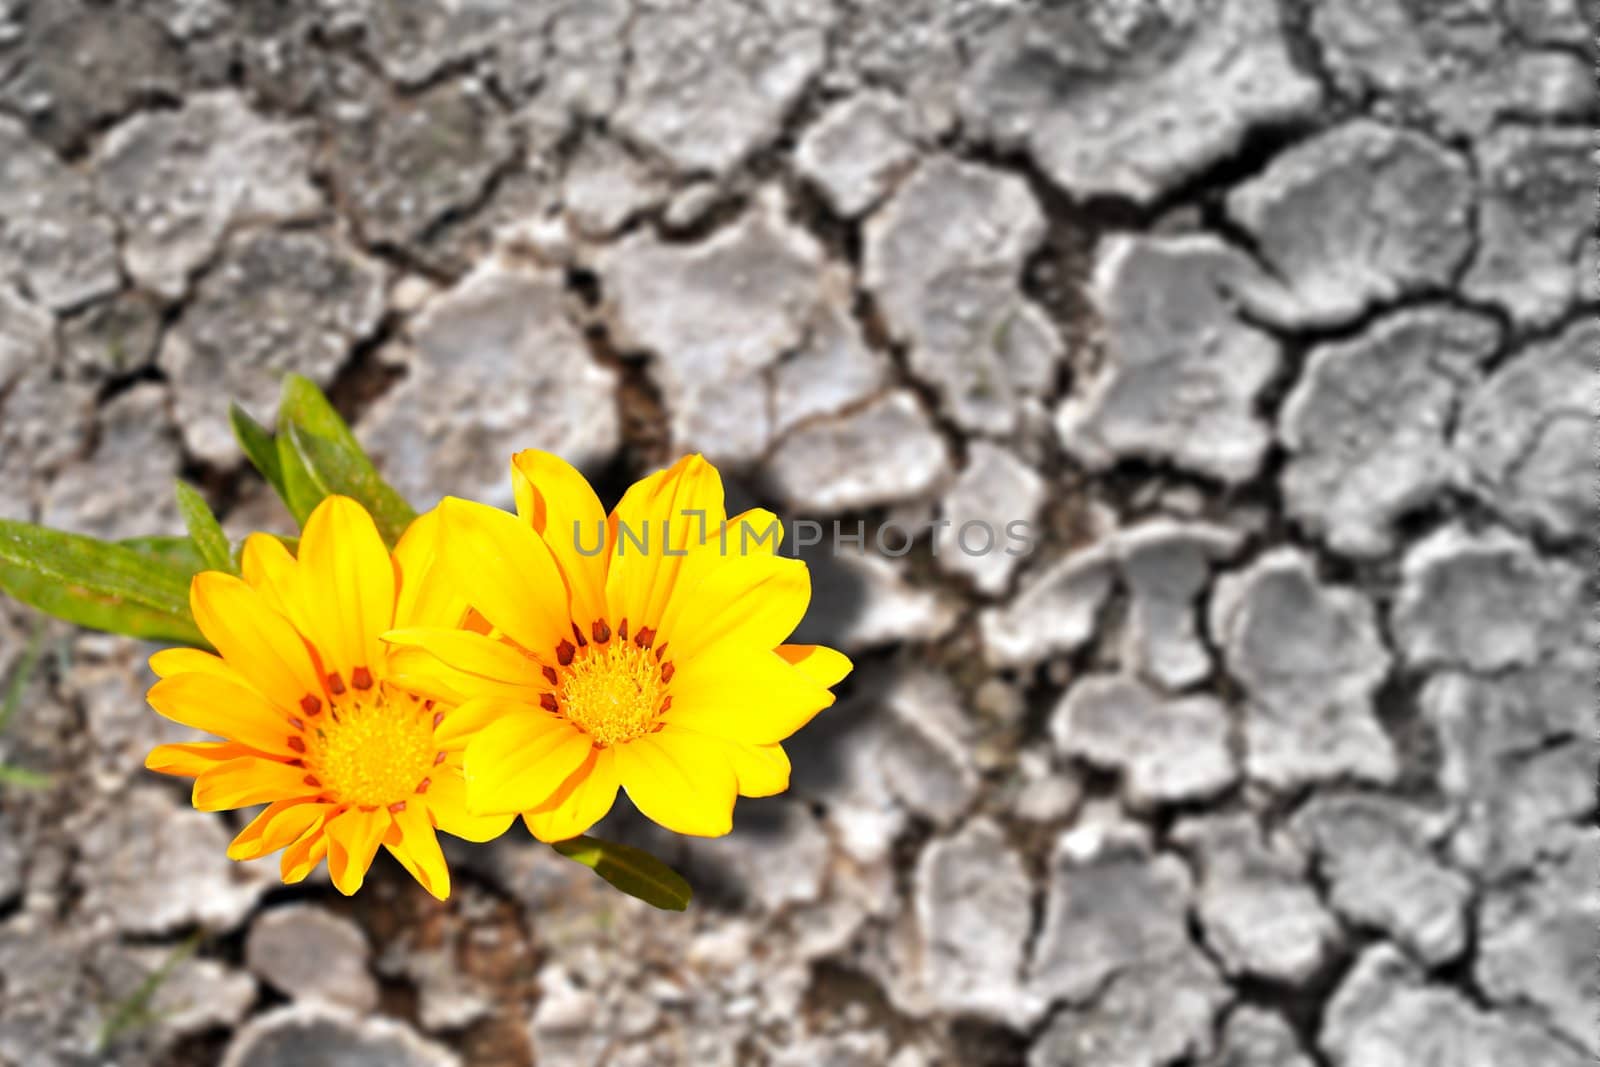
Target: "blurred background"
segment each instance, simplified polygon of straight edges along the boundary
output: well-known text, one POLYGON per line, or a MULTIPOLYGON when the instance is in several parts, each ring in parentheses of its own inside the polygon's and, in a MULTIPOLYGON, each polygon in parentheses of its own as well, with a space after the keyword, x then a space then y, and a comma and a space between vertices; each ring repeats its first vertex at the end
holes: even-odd
POLYGON ((202 487, 235 537, 290 521, 228 437, 229 399, 267 421, 285 371, 321 382, 392 480, 421 507, 447 492, 509 504, 508 456, 538 446, 583 464, 610 503, 631 480, 694 448, 723 467, 733 499, 824 524, 806 638, 846 647, 858 665, 840 700, 794 740, 792 791, 739 806, 729 838, 672 842, 620 809, 599 832, 655 848, 689 875, 699 895, 687 914, 654 913, 522 835, 452 853, 456 893, 437 904, 384 855, 358 898, 224 858, 239 819, 190 811, 183 787, 141 769, 147 749, 184 733, 146 708, 145 645, 77 632, 0 603, 0 672, 12 695, 0 745, 0 1064, 265 1067, 684 1064, 795 1067, 1577 1067, 1595 1053, 1596 813, 1590 613, 1594 293, 1591 39, 1576 0, 1084 0, 361 0, 357 2, 0 0, 0 514, 109 538, 182 531, 170 484, 180 474, 202 487), (1022 520, 1038 535, 1031 555, 961 552, 954 530, 1022 520))

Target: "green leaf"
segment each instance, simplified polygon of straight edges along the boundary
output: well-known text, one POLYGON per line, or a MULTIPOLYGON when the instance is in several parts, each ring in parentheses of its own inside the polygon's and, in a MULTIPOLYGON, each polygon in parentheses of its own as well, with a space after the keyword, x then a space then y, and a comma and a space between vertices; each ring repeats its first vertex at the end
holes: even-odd
POLYGON ((232 556, 228 540, 211 509, 199 492, 187 483, 179 480, 175 486, 178 505, 191 538, 208 570, 232 571, 232 556))
POLYGON ((15 665, 5 691, 4 701, 0 703, 0 731, 4 730, 20 707, 27 684, 38 664, 42 651, 44 628, 41 620, 22 655, 15 665))
POLYGON ((691 888, 683 877, 649 853, 634 847, 585 836, 551 844, 555 851, 594 870, 597 875, 619 890, 663 910, 684 911, 692 898, 691 888))
POLYGON ((237 404, 233 402, 229 409, 229 420, 235 439, 246 456, 261 475, 282 498, 286 497, 279 453, 271 433, 237 404))
POLYGON ((22 768, 5 765, 0 765, 0 786, 7 786, 25 789, 38 789, 48 787, 51 781, 48 775, 22 768))
POLYGON ((206 643, 193 622, 188 603, 188 587, 193 571, 154 552, 9 520, 0 520, 0 590, 46 613, 84 627, 153 640, 164 640, 202 646, 206 643))
POLYGON ((287 376, 280 404, 277 443, 285 500, 301 525, 320 501, 331 493, 352 497, 368 509, 386 542, 393 545, 417 514, 395 489, 383 480, 343 420, 317 385, 300 375, 287 376))
POLYGON ((193 539, 186 536, 144 536, 119 540, 117 544, 129 548, 175 567, 190 576, 206 569, 207 565, 193 539))

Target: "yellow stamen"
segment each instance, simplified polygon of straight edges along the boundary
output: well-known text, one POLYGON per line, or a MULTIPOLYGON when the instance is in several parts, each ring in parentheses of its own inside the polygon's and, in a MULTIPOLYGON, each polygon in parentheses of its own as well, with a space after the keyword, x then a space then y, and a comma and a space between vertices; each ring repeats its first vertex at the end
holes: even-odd
POLYGON ((581 651, 560 671, 563 676, 556 693, 559 709, 571 723, 592 736, 598 745, 609 746, 624 743, 654 730, 666 691, 661 668, 652 652, 631 642, 618 641, 601 646, 591 645, 581 651))
POLYGON ((335 700, 329 715, 319 716, 306 733, 309 744, 304 762, 332 799, 366 808, 390 807, 413 794, 434 763, 436 750, 430 716, 422 701, 384 685, 365 690, 352 690, 335 700))

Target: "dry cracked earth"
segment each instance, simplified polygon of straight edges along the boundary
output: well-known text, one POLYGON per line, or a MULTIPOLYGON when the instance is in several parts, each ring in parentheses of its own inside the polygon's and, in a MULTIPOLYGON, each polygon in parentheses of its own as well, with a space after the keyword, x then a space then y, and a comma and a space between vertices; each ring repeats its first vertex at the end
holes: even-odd
POLYGON ((700 890, 687 915, 654 914, 520 835, 454 854, 458 891, 437 905, 386 860, 355 900, 223 857, 236 820, 189 811, 182 790, 141 770, 147 747, 178 736, 143 704, 146 648, 0 611, 0 674, 14 672, 36 630, 46 653, 0 743, 0 762, 49 776, 48 786, 0 791, 0 1064, 270 1067, 745 1064, 779 1067, 1580 1067, 1596 1051, 1597 849, 1586 465, 1596 349, 1590 34, 1575 0, 986 0, 362 0, 356 2, 0 0, 0 513, 107 537, 181 531, 169 486, 176 473, 202 484, 234 535, 288 523, 229 441, 227 397, 268 418, 284 371, 323 382, 395 482, 422 505, 448 492, 504 502, 508 454, 536 446, 582 461, 609 493, 684 449, 704 449, 748 500, 866 534, 866 548, 813 554, 818 602, 806 629, 856 656, 845 698, 797 738, 790 794, 741 804, 732 837, 675 843, 620 815, 603 832, 661 849, 700 890), (1035 553, 968 556, 935 528, 906 549, 897 530, 937 520, 1034 523, 1035 553))

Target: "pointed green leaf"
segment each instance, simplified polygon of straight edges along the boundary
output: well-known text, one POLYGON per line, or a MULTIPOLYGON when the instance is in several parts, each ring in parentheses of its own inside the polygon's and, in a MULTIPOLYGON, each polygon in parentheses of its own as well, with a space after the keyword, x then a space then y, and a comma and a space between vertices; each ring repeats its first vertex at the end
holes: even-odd
POLYGON ((201 556, 198 548, 192 538, 185 536, 146 536, 118 540, 118 544, 172 566, 190 576, 208 568, 206 562, 201 556))
POLYGON ((0 520, 0 591, 49 614, 88 628, 148 639, 203 645, 205 641, 193 622, 188 603, 188 587, 193 571, 151 551, 8 520, 0 520))
POLYGON ((656 857, 638 848, 585 836, 581 836, 551 845, 556 852, 594 870, 596 874, 619 890, 663 910, 684 911, 692 898, 692 890, 685 879, 656 857))
POLYGON ((229 409, 229 420, 235 439, 246 456, 261 475, 281 497, 285 496, 279 453, 271 433, 235 402, 229 409))
POLYGON ((233 569, 229 542, 213 512, 199 492, 187 483, 180 480, 175 485, 178 506, 191 538, 207 568, 212 570, 229 571, 233 569))
POLYGON ((337 494, 353 497, 369 511, 387 543, 393 545, 417 515, 403 497, 382 478, 341 417, 314 383, 298 374, 286 377, 280 404, 278 442, 286 501, 301 523, 326 495, 337 494))

